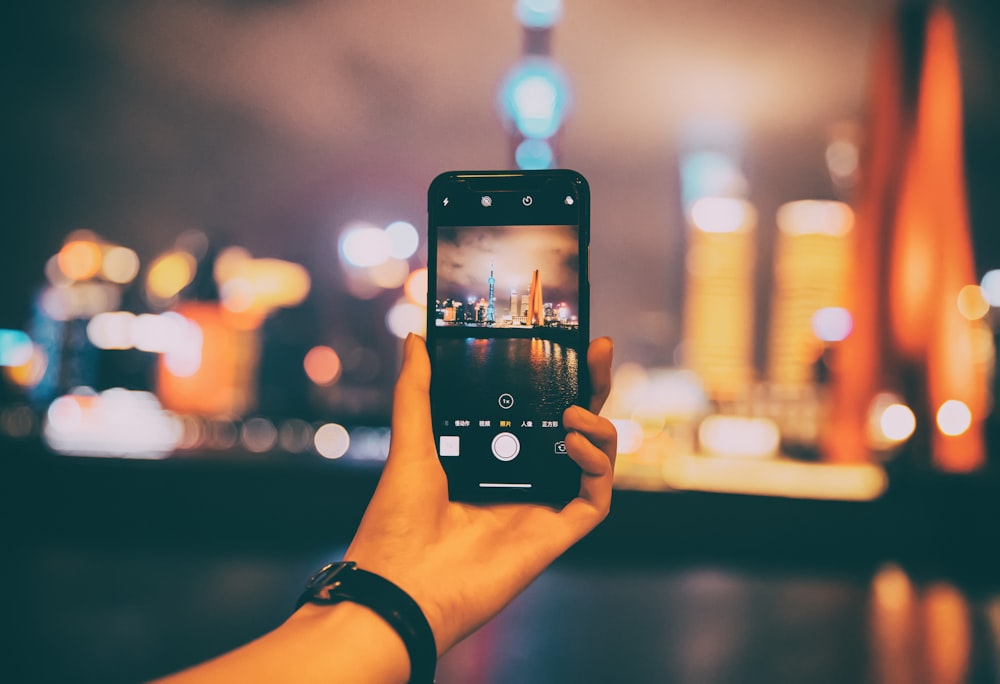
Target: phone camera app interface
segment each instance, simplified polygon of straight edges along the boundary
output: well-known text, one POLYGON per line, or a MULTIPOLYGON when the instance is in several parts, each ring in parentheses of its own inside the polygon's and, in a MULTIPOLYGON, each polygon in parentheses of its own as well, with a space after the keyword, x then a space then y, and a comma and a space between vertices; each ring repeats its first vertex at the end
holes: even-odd
POLYGON ((579 323, 580 256, 578 227, 573 225, 502 225, 498 226, 447 226, 438 228, 434 295, 436 424, 441 455, 476 461, 476 470, 485 474, 480 486, 530 487, 538 472, 550 467, 552 459, 567 459, 561 413, 578 400, 581 339, 579 323))

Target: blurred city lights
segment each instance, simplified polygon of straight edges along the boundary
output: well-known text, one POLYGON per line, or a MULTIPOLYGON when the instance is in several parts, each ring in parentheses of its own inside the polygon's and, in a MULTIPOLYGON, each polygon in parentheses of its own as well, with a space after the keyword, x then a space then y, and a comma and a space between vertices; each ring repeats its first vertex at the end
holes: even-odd
POLYGON ((99 313, 88 322, 87 329, 87 337, 93 345, 100 349, 110 350, 114 349, 119 350, 133 348, 133 327, 136 317, 132 312, 122 311, 99 313))
POLYGON ((984 317, 989 311, 991 304, 980 285, 965 285, 960 291, 957 298, 957 306, 962 316, 969 320, 978 320, 984 317))
POLYGON ((404 221, 397 221, 386 226, 385 231, 391 242, 390 256, 396 259, 406 260, 415 253, 419 245, 419 236, 417 230, 411 223, 404 221))
POLYGON ((831 175, 840 180, 848 179, 856 173, 859 167, 860 155, 857 145, 849 140, 839 139, 830 143, 827 147, 825 154, 826 163, 831 175))
POLYGON ((563 10, 562 0, 517 0, 515 4, 515 15, 520 23, 527 28, 534 29, 543 29, 551 27, 561 19, 563 10))
POLYGON ((738 231, 752 223, 756 215, 753 206, 744 200, 727 197, 702 197, 694 202, 691 208, 691 221, 696 228, 708 233, 733 233, 738 231))
POLYGON ((366 461, 384 461, 387 457, 390 444, 390 430, 386 428, 376 428, 360 426, 352 430, 350 434, 350 450, 352 459, 366 461))
POLYGON ((914 413, 910 408, 902 404, 895 403, 888 406, 883 410, 879 419, 879 425, 882 433, 886 439, 895 442, 902 442, 909 438, 915 430, 916 420, 914 413))
POLYGON ((637 421, 629 419, 611 419, 616 429, 618 437, 617 448, 619 454, 631 454, 637 452, 641 448, 643 441, 643 428, 637 421))
POLYGON ((351 440, 348 431, 344 426, 334 423, 327 423, 320 427, 314 435, 314 445, 318 453, 326 459, 338 459, 345 455, 350 447, 351 440))
POLYGON ((369 277, 374 284, 383 289, 395 289, 401 287, 405 282, 410 273, 408 263, 403 260, 395 258, 390 258, 382 263, 371 267, 368 270, 369 277))
POLYGON ((1000 269, 995 269, 987 272, 982 279, 981 284, 982 291, 991 306, 996 307, 1000 307, 1000 269))
POLYGON ((812 330, 818 339, 829 343, 842 341, 848 337, 853 328, 853 318, 848 310, 841 307, 825 307, 815 312, 811 320, 812 330))
POLYGON ((44 269, 45 276, 49 283, 55 286, 63 287, 74 282, 64 273, 59 265, 59 255, 54 253, 46 262, 44 269))
POLYGON ((549 141, 532 138, 525 138, 517 147, 515 151, 515 160, 518 168, 528 170, 538 170, 552 168, 555 159, 555 155, 549 141))
POLYGON ((685 155, 681 161, 681 171, 684 207, 690 207, 701 197, 741 197, 747 193, 747 181, 734 159, 722 152, 704 151, 685 155))
POLYGON ((0 431, 11 437, 20 438, 31 436, 36 431, 36 415, 29 405, 17 404, 4 408, 0 413, 0 431))
POLYGON ((131 249, 121 246, 111 246, 104 252, 101 264, 101 273, 104 278, 111 282, 118 284, 127 284, 133 281, 139 271, 140 263, 137 254, 131 249))
POLYGON ((0 366, 12 367, 24 365, 30 361, 34 348, 31 339, 25 332, 17 330, 0 329, 0 366))
POLYGON ((260 417, 253 417, 243 423, 240 433, 241 442, 248 451, 255 453, 264 453, 274 448, 278 440, 278 431, 272 422, 266 418, 260 417))
POLYGON ((665 460, 663 467, 663 480, 667 486, 676 489, 765 496, 824 500, 867 501, 876 499, 886 491, 888 479, 883 468, 870 464, 857 465, 809 463, 780 459, 757 459, 691 456, 676 456, 665 460))
POLYGON ((407 298, 410 302, 425 307, 427 300, 428 274, 427 268, 420 268, 411 272, 404 285, 404 291, 407 298))
POLYGON ((768 457, 777 455, 780 442, 780 432, 775 422, 767 418, 753 418, 719 415, 705 417, 698 429, 699 442, 702 452, 718 456, 743 457, 768 457))
POLYGON ((307 451, 313 446, 314 432, 313 427, 306 421, 299 419, 290 419, 283 422, 278 429, 278 444, 280 448, 289 453, 303 453, 307 451))
POLYGON ((52 320, 65 321, 77 318, 88 319, 99 313, 113 310, 119 306, 121 298, 120 287, 103 283, 91 281, 63 286, 46 287, 40 295, 39 304, 42 311, 52 320))
POLYGON ((390 236, 382 229, 371 224, 360 222, 349 225, 342 233, 339 246, 341 256, 349 265, 361 268, 376 266, 386 261, 390 256, 393 250, 393 242, 390 236))
POLYGON ((500 88, 499 95, 501 112, 525 138, 548 139, 558 131, 569 109, 569 87, 561 71, 551 60, 540 57, 527 57, 509 71, 500 88))
POLYGON ((848 234, 854 226, 854 213, 847 204, 837 201, 813 200, 799 200, 786 203, 779 208, 777 214, 777 222, 779 230, 788 235, 807 235, 814 234, 841 237, 848 234))
POLYGON ((424 334, 426 327, 426 308, 402 299, 396 302, 386 315, 386 325, 392 334, 401 339, 406 338, 409 333, 424 334))
POLYGON ((31 354, 27 361, 19 365, 13 366, 4 366, 4 374, 17 386, 28 389, 35 387, 40 383, 44 376, 48 366, 48 356, 40 346, 33 345, 31 354))
POLYGON ((194 257, 186 251, 177 250, 166 253, 155 260, 151 266, 147 275, 147 292, 154 303, 161 304, 168 302, 173 298, 193 280, 196 272, 196 262, 194 257))
POLYGON ((94 241, 89 239, 78 239, 66 242, 61 249, 57 256, 57 262, 60 269, 69 279, 78 281, 87 280, 99 272, 102 261, 101 247, 94 241))
POLYGON ((314 347, 308 351, 304 358, 304 370, 311 381, 317 385, 324 386, 333 384, 339 379, 342 369, 340 357, 335 350, 328 346, 319 345, 314 347))
POLYGON ((180 420, 172 414, 163 410, 154 394, 113 388, 96 395, 76 393, 58 397, 49 407, 43 432, 44 440, 52 450, 62 454, 92 456, 113 456, 139 458, 158 458, 171 454, 183 437, 183 426, 180 420))
POLYGON ((936 415, 937 426, 942 433, 947 436, 957 436, 966 432, 972 424, 972 415, 970 409, 965 403, 958 400, 947 400, 939 408, 936 415))

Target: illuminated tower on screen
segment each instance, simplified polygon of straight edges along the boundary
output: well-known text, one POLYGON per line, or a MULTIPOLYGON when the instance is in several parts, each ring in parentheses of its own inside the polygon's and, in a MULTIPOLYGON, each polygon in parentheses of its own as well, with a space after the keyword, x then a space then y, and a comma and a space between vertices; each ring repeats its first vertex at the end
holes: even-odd
POLYGON ((542 286, 538 269, 533 272, 529 293, 529 303, 526 324, 540 326, 544 325, 544 307, 542 293, 542 286))
POLYGON ((486 319, 488 324, 492 324, 495 323, 495 296, 494 291, 495 287, 494 266, 493 260, 491 263, 490 275, 488 279, 489 292, 488 295, 488 303, 486 319))

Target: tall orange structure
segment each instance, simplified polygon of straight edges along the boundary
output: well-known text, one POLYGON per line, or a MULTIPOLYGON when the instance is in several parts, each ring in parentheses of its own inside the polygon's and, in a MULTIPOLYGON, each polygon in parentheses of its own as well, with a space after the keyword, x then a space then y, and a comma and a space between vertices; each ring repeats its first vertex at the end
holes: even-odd
POLYGON ((544 309, 542 293, 542 287, 538 268, 533 273, 529 291, 529 303, 526 321, 526 325, 536 325, 540 326, 544 325, 544 309))
POLYGON ((983 426, 987 404, 986 367, 977 345, 977 323, 962 316, 957 303, 962 287, 976 282, 968 216, 962 145, 961 85, 954 22, 943 5, 905 5, 881 38, 873 75, 868 149, 861 192, 856 201, 855 257, 848 304, 855 321, 854 332, 840 345, 834 376, 832 414, 824 446, 828 459, 845 462, 865 460, 868 450, 865 427, 872 398, 882 389, 901 393, 918 418, 913 447, 937 468, 951 472, 971 472, 985 462, 983 426), (961 402, 971 415, 971 424, 957 434, 946 434, 937 423, 938 410, 947 402, 961 402))

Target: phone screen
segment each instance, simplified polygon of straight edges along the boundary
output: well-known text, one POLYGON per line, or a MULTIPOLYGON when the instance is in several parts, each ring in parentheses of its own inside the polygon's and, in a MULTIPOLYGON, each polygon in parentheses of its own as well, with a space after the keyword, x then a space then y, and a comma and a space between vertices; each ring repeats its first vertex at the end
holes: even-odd
POLYGON ((434 181, 430 189, 428 321, 428 345, 432 363, 432 416, 439 455, 448 477, 451 497, 456 500, 488 500, 564 502, 576 495, 581 472, 566 453, 562 412, 573 403, 587 403, 586 347, 589 341, 588 215, 589 198, 585 181, 575 171, 542 172, 476 172, 444 174, 434 181))

